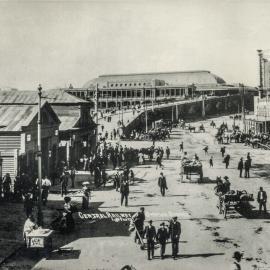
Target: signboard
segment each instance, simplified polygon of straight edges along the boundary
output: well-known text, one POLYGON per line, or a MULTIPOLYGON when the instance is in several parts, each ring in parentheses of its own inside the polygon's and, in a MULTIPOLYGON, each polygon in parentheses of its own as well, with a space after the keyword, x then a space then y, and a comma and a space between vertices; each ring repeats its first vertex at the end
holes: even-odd
POLYGON ((125 222, 130 221, 131 218, 134 213, 128 212, 109 212, 91 213, 86 213, 78 212, 78 215, 80 219, 85 220, 105 220, 115 222, 125 222))
POLYGON ((42 237, 30 237, 30 242, 29 246, 32 248, 43 248, 44 246, 44 238, 42 237))

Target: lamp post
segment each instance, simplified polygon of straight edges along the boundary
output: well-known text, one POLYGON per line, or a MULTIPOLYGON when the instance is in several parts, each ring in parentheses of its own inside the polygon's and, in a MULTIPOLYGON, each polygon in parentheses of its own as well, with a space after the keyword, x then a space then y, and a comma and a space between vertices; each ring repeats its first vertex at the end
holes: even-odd
POLYGON ((39 188, 38 205, 37 222, 39 226, 42 226, 43 224, 42 204, 42 164, 41 137, 41 104, 42 92, 42 88, 41 84, 39 84, 38 89, 38 114, 37 129, 38 127, 37 134, 37 146, 38 170, 38 184, 39 188))

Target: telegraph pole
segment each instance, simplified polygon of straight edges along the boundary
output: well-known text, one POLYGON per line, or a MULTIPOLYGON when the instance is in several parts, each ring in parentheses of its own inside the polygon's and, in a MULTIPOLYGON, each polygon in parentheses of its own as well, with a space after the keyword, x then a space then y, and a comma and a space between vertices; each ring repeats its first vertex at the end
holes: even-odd
POLYGON ((38 114, 37 129, 38 127, 37 134, 37 148, 38 168, 38 184, 39 188, 38 205, 37 222, 39 226, 42 226, 43 224, 42 204, 42 161, 41 134, 41 104, 42 92, 42 88, 41 84, 39 84, 38 89, 38 114))
POLYGON ((239 88, 241 88, 241 98, 242 112, 243 124, 243 128, 244 132, 246 132, 246 128, 245 113, 245 89, 243 84, 239 84, 239 88))
POLYGON ((121 124, 123 127, 123 94, 121 89, 121 124))
POLYGON ((205 96, 206 95, 202 94, 202 117, 205 118, 205 96))
POLYGON ((259 88, 260 94, 259 92, 259 97, 262 98, 263 84, 263 62, 262 64, 263 60, 263 51, 261 50, 257 50, 259 58, 259 88))
POLYGON ((153 117, 152 124, 152 128, 155 128, 155 123, 154 110, 154 106, 155 92, 156 92, 154 87, 153 89, 152 87, 152 93, 151 91, 152 95, 152 109, 153 117))
POLYGON ((147 134, 148 131, 148 119, 147 110, 146 97, 145 88, 143 88, 143 95, 144 105, 145 119, 145 126, 146 124, 145 128, 147 134))
POLYGON ((96 84, 95 91, 94 99, 95 107, 95 114, 96 130, 96 146, 97 148, 98 140, 98 105, 99 97, 98 88, 98 84, 96 84))

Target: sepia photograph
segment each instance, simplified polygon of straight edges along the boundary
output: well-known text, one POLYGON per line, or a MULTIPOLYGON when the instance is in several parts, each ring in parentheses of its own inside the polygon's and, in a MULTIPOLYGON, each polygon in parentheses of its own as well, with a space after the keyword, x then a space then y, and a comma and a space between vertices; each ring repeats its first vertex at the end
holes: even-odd
POLYGON ((268 201, 270 194, 270 1, 263 0, 38 0, 0 0, 0 270, 255 270, 270 270, 270 205, 268 201))

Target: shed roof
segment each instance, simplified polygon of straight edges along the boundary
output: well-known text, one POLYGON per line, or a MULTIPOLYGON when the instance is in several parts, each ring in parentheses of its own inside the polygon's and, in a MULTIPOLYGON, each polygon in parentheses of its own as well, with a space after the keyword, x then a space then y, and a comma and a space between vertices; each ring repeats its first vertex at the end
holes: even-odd
MULTIPOLYGON (((34 118, 38 113, 38 106, 33 104, 5 104, 0 106, 0 132, 17 132, 22 130, 22 128, 28 126, 34 118)), ((51 106, 46 102, 42 102, 42 108, 47 105, 47 108, 51 113, 56 122, 60 123, 60 121, 54 110, 52 110, 51 106)))
MULTIPOLYGON (((0 91, 0 104, 37 104, 38 102, 38 96, 37 91, 30 91, 25 90, 21 91, 0 91)), ((72 95, 68 93, 63 89, 54 89, 50 90, 47 90, 42 93, 43 100, 47 100, 49 103, 54 104, 77 104, 88 103, 87 101, 83 100, 72 95)))

